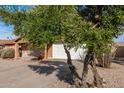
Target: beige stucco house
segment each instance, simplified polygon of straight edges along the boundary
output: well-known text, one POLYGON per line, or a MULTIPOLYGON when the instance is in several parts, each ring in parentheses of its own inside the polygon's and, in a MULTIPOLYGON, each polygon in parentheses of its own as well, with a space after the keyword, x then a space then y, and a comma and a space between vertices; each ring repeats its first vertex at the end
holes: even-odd
MULTIPOLYGON (((0 40, 0 44, 1 48, 13 48, 15 51, 15 58, 20 58, 18 57, 24 56, 24 54, 27 50, 26 43, 23 39, 22 41, 21 38, 17 38, 19 39, 7 40, 0 40), (22 52, 20 55, 20 50, 22 52)), ((26 55, 25 54, 25 56, 26 56, 26 55)))
POLYGON ((21 57, 31 57, 29 56, 36 57, 41 57, 44 55, 41 55, 41 52, 43 52, 36 49, 29 49, 26 41, 20 38, 16 38, 18 39, 8 40, 0 40, 0 47, 5 48, 13 48, 15 51, 15 58, 17 59, 21 57))
MULTIPOLYGON (((22 57, 26 57, 31 56, 40 57, 44 59, 67 59, 67 57, 62 43, 47 44, 44 51, 42 51, 34 49, 30 50, 32 49, 28 49, 27 44, 27 42, 26 42, 20 38, 12 40, 0 40, 0 46, 2 46, 4 48, 13 48, 15 51, 15 57, 16 59, 22 57), (21 55, 20 53, 21 50, 21 55)), ((79 48, 76 52, 75 49, 71 49, 70 52, 70 53, 72 57, 72 59, 81 59, 82 55, 82 54, 84 51, 81 47, 80 50, 79 48)))
MULTIPOLYGON (((27 42, 20 38, 16 38, 18 39, 10 40, 0 40, 0 46, 4 48, 13 48, 15 51, 15 57, 16 59, 22 57, 26 57, 30 56, 41 57, 44 59, 67 59, 67 57, 63 46, 62 43, 57 43, 46 45, 45 50, 43 51, 38 50, 34 49, 32 49, 32 50, 27 47, 27 45, 28 47, 27 42), (21 51, 21 55, 20 53, 21 51)), ((84 50, 86 49, 81 48, 77 49, 77 50, 76 52, 74 48, 73 48, 69 50, 71 51, 70 52, 72 59, 84 59, 86 51, 84 50)), ((115 57, 124 57, 124 42, 119 42, 121 43, 115 43, 115 44, 117 47, 115 53, 115 57)))

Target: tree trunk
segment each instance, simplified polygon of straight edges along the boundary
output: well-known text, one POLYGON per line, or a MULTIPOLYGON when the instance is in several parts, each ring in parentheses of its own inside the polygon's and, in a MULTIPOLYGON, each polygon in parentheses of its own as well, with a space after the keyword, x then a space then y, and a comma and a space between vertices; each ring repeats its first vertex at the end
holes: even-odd
POLYGON ((103 81, 99 74, 98 73, 96 68, 96 64, 97 60, 95 56, 95 54, 93 54, 92 59, 90 63, 93 74, 94 82, 93 80, 94 86, 99 87, 103 87, 103 81))
POLYGON ((80 81, 81 79, 78 74, 75 67, 72 63, 71 56, 69 50, 68 50, 66 45, 63 43, 64 49, 67 56, 67 63, 71 72, 74 83, 75 87, 80 87, 80 81))
POLYGON ((84 63, 82 76, 82 80, 81 87, 86 87, 87 88, 88 87, 86 79, 87 79, 88 69, 88 65, 91 59, 91 55, 92 54, 88 53, 85 58, 84 63))
POLYGON ((92 86, 93 87, 94 86, 99 87, 103 87, 103 83, 102 79, 98 73, 96 67, 96 62, 97 60, 94 53, 90 52, 92 53, 88 52, 85 58, 84 62, 84 66, 82 76, 82 82, 81 86, 83 87, 87 87, 85 88, 89 87, 89 86, 86 80, 87 79, 88 69, 88 65, 90 64, 92 69, 94 81, 92 82, 94 82, 92 86))

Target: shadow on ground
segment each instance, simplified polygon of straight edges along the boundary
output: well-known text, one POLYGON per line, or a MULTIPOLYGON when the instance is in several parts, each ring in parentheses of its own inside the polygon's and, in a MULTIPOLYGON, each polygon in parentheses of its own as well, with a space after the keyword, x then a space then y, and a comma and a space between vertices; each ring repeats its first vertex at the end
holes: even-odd
POLYGON ((69 69, 67 64, 63 61, 41 61, 41 63, 40 61, 38 65, 28 65, 29 68, 37 73, 41 75, 41 74, 45 74, 47 76, 53 74, 55 74, 57 78, 61 81, 63 81, 72 85, 73 84, 73 80, 69 69))

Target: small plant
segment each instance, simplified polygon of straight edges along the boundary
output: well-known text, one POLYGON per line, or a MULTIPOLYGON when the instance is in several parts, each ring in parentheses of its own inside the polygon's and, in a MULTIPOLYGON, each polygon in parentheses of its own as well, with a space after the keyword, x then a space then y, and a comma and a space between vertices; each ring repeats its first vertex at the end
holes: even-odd
POLYGON ((14 58, 15 54, 15 53, 14 49, 10 48, 6 48, 8 49, 3 49, 1 54, 1 58, 14 58))

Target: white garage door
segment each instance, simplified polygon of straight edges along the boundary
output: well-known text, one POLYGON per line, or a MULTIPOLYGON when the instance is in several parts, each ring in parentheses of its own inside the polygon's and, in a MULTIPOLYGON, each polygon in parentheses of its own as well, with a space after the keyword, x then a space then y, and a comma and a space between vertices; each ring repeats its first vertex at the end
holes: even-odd
MULTIPOLYGON (((53 58, 58 59, 67 59, 67 58, 64 48, 62 44, 53 44, 53 55, 52 53, 53 57, 53 58)), ((77 49, 77 50, 76 52, 74 48, 70 50, 71 58, 74 59, 81 60, 79 59, 84 59, 85 53, 83 49, 81 48, 77 49)))

